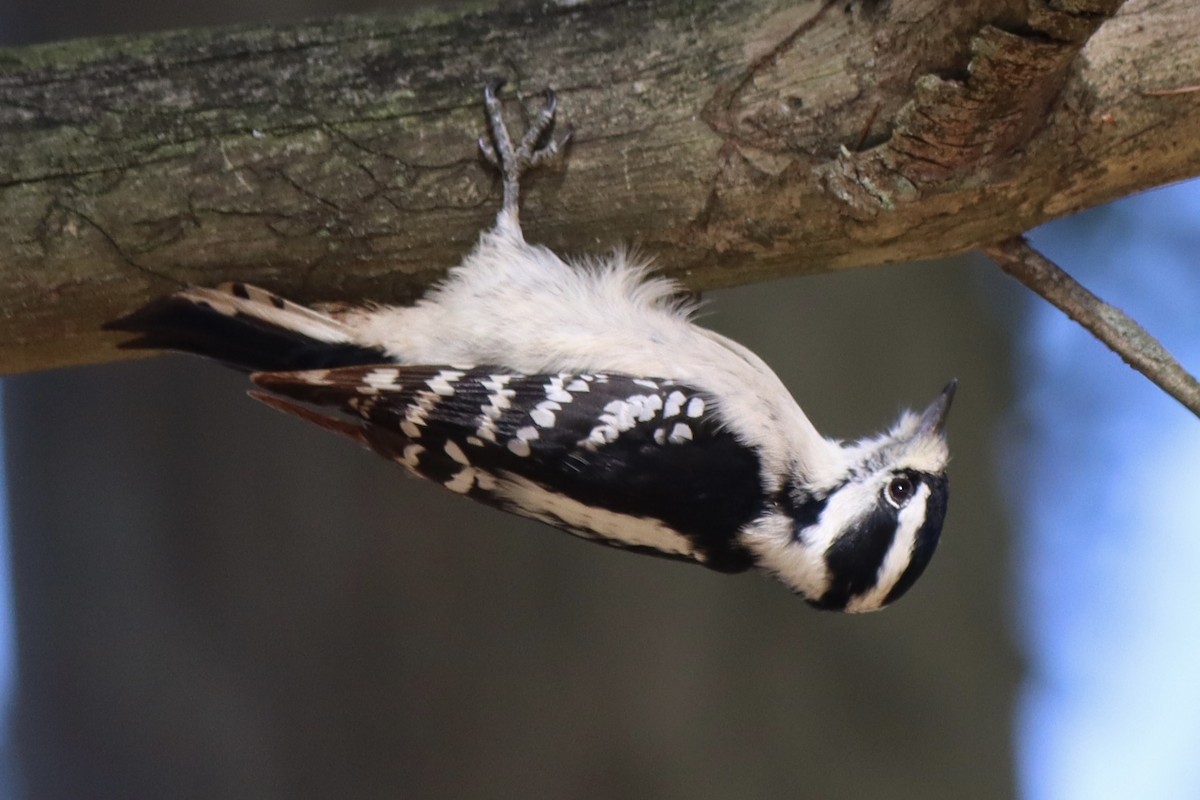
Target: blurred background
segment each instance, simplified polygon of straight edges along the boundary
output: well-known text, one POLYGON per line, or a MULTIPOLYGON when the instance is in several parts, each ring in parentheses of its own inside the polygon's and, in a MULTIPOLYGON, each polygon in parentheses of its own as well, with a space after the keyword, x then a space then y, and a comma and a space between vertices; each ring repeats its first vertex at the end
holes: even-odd
MULTIPOLYGON (((788 280, 711 293, 706 324, 747 344, 773 365, 822 432, 851 439, 883 427, 902 406, 923 406, 952 375, 961 381, 951 423, 953 498, 940 552, 919 585, 892 610, 862 618, 815 613, 775 582, 620 553, 462 501, 357 448, 247 400, 243 377, 183 356, 7 378, 2 382, 9 547, 0 555, 0 688, 5 704, 0 796, 14 798, 677 798, 1002 798, 1198 798, 1200 783, 1200 639, 1195 618, 1200 529, 1185 503, 1200 480, 1200 424, 1091 339, 982 259, 966 258, 788 280)), ((1094 290, 1133 313, 1193 370, 1200 366, 1200 276, 1187 259, 1200 250, 1200 190, 1192 183, 1124 201, 1036 231, 1034 242, 1094 290)), ((142 3, 0 0, 0 45, 181 26, 271 21, 378 8, 379 2, 142 3)))

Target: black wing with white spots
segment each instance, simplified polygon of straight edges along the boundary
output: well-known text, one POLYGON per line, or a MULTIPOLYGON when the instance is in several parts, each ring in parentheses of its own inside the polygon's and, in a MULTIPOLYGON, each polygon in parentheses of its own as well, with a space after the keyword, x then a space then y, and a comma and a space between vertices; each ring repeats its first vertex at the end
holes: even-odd
POLYGON ((255 374, 254 381, 269 392, 306 404, 335 409, 345 416, 336 419, 276 397, 262 397, 272 404, 362 442, 419 475, 459 493, 606 544, 699 562, 726 572, 751 567, 750 555, 736 543, 737 530, 763 513, 764 505, 758 457, 720 426, 710 399, 695 389, 669 381, 614 374, 518 374, 499 368, 378 365, 300 372, 255 374))

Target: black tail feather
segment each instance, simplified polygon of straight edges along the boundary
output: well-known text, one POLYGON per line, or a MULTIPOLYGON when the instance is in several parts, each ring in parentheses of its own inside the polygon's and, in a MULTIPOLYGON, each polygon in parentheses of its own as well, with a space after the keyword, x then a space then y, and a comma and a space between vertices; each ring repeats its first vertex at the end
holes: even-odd
POLYGON ((135 333, 137 337, 119 344, 120 349, 172 350, 213 358, 241 371, 293 371, 390 362, 383 350, 345 342, 327 342, 308 336, 303 333, 245 313, 228 314, 219 312, 206 304, 176 295, 156 299, 135 312, 105 324, 105 330, 135 333))

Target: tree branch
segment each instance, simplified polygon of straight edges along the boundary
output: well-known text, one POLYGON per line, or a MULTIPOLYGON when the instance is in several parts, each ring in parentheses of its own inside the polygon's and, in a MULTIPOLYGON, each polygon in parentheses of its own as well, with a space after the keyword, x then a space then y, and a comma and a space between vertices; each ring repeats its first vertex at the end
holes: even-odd
POLYGON ((554 85, 577 135, 566 170, 531 180, 524 208, 529 238, 570 254, 637 241, 669 273, 700 289, 792 273, 952 254, 1019 233, 1049 219, 1200 171, 1200 95, 1160 93, 1193 83, 1200 72, 1200 21, 1188 0, 1132 0, 1112 19, 1120 0, 1054 0, 858 2, 596 0, 486 13, 343 19, 296 27, 198 31, 80 41, 0 51, 0 369, 17 371, 120 357, 98 325, 181 283, 209 284, 234 278, 258 283, 301 300, 411 300, 462 256, 495 213, 499 187, 473 151, 482 121, 478 87, 497 74, 528 96, 554 85))
POLYGON ((1091 333, 1125 361, 1200 418, 1200 384, 1160 343, 1135 321, 1119 309, 1106 303, 1077 282, 1067 273, 1032 247, 1023 237, 1017 237, 982 248, 1002 269, 1061 310, 1091 333))

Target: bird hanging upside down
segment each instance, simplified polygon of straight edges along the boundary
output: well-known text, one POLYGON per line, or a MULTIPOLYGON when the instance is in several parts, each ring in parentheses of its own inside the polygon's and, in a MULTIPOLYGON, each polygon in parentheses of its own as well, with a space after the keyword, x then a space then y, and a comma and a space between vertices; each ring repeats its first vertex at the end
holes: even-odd
POLYGON ((495 82, 484 90, 490 137, 479 140, 482 153, 503 177, 503 204, 494 226, 444 281, 411 307, 367 305, 329 315, 242 283, 181 290, 107 326, 140 334, 125 347, 172 349, 203 355, 252 373, 256 399, 354 440, 449 490, 610 546, 689 561, 729 573, 755 568, 771 573, 818 608, 858 612, 879 609, 903 595, 923 572, 937 544, 946 510, 948 449, 942 431, 956 386, 953 380, 923 413, 903 413, 887 432, 847 445, 821 436, 771 369, 747 348, 695 324, 676 283, 654 277, 623 251, 573 264, 524 239, 518 218, 519 181, 527 170, 559 156, 569 137, 553 139, 556 104, 554 93, 518 143, 509 138, 495 82))

